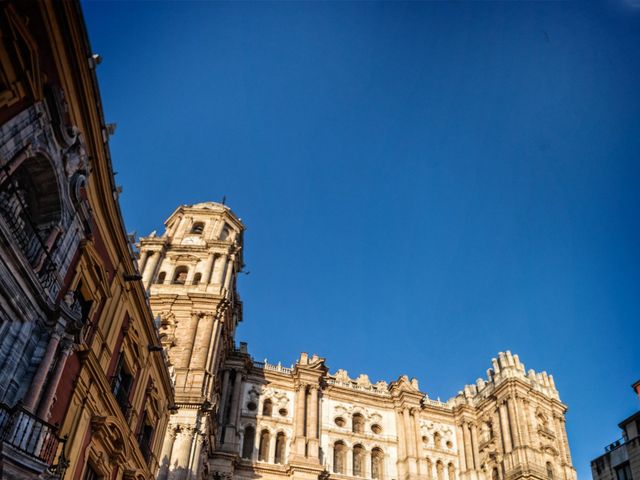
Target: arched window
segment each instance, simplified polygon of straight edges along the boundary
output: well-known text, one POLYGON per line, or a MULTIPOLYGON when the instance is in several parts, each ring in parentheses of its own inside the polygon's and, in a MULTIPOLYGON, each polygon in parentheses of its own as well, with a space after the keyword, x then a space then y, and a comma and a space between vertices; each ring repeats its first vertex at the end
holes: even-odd
POLYGON ((443 480, 444 476, 444 466, 442 462, 443 461, 438 460, 436 464, 436 471, 437 477, 436 475, 437 480, 443 480))
POLYGON ((272 402, 270 399, 266 399, 263 404, 262 415, 265 416, 272 416, 272 412, 273 408, 272 402))
POLYGON ((276 437, 275 459, 275 463, 280 464, 285 464, 285 451, 286 437, 284 432, 279 432, 276 437))
POLYGON ((193 234, 197 235, 201 235, 203 233, 204 227, 204 223, 202 222, 195 222, 192 226, 190 233, 193 234))
POLYGON ((427 465, 427 480, 433 480, 433 464, 431 459, 429 458, 426 459, 427 465))
POLYGON ((353 433, 357 433, 360 434, 364 433, 364 418, 361 414, 357 413, 355 413, 352 418, 352 429, 353 433))
POLYGON ((434 444, 434 448, 438 449, 441 448, 441 437, 439 433, 437 432, 435 432, 433 436, 434 444))
POLYGON ((492 480, 498 480, 500 479, 499 472, 497 468, 493 468, 492 473, 492 480))
POLYGON ((3 183, 0 192, 0 211, 13 235, 17 245, 34 268, 39 264, 46 248, 51 251, 60 232, 58 225, 62 219, 62 208, 56 175, 50 161, 42 155, 37 155, 13 164, 19 165, 11 177, 3 183))
POLYGON ((455 480, 455 468, 453 464, 454 463, 449 463, 447 469, 448 467, 448 480, 455 480))
POLYGON ((353 463, 353 476, 362 477, 364 476, 364 464, 365 450, 362 445, 355 445, 353 448, 353 453, 352 457, 353 463))
POLYGON ((553 480, 554 478, 554 472, 552 464, 550 462, 546 462, 546 467, 547 479, 549 480, 553 480))
POLYGON ((225 225, 221 232, 220 236, 220 240, 224 241, 225 239, 226 241, 230 234, 229 226, 225 225))
POLYGON ((160 272, 157 278, 156 283, 159 284, 163 284, 165 281, 166 276, 166 272, 162 271, 164 272, 160 272))
POLYGON ((371 471, 372 479, 377 480, 382 480, 383 478, 384 452, 381 449, 376 447, 377 448, 372 449, 371 456, 371 471))
POLYGON ((259 461, 267 462, 268 460, 269 453, 270 435, 268 430, 264 429, 261 433, 260 437, 259 452, 259 461))
POLYGON ((172 283, 175 284, 179 284, 183 285, 186 283, 186 279, 188 274, 188 267, 184 266, 180 266, 175 269, 173 280, 172 283))
POLYGON ((247 426, 245 429, 243 441, 242 452, 242 458, 251 459, 253 454, 253 449, 255 442, 255 429, 251 426, 247 426))
POLYGON ((195 273, 193 280, 193 284, 196 285, 200 283, 202 276, 203 275, 199 272, 197 273, 195 273))
POLYGON ((333 469, 334 473, 346 474, 346 447, 344 443, 340 441, 336 441, 334 445, 333 465, 333 469))

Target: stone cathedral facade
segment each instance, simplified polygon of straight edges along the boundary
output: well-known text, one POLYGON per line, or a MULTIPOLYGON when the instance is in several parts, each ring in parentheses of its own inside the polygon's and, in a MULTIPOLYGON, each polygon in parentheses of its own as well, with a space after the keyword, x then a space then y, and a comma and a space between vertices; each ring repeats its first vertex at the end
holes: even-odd
POLYGON ((167 353, 175 383, 177 413, 172 415, 163 446, 159 479, 294 479, 459 480, 576 480, 565 428, 566 407, 561 401, 550 374, 527 371, 517 355, 501 351, 483 378, 463 388, 458 395, 445 402, 434 400, 420 390, 417 380, 403 376, 392 382, 370 380, 364 373, 353 379, 344 369, 330 373, 324 358, 303 353, 291 368, 254 361, 242 342, 237 348, 233 340, 236 327, 242 319, 242 306, 236 290, 236 277, 242 269, 243 225, 227 206, 211 202, 179 207, 166 222, 166 231, 161 237, 154 234, 140 240, 140 266, 153 311, 161 320, 161 342, 167 353))

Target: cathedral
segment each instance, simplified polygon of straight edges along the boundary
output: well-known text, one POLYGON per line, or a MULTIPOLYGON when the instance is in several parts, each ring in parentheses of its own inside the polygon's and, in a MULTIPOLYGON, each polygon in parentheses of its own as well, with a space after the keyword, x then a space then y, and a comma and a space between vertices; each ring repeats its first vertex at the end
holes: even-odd
POLYGON ((228 206, 212 202, 181 206, 165 221, 166 232, 139 239, 140 269, 154 315, 160 319, 160 341, 167 354, 174 385, 177 413, 171 416, 162 449, 158 480, 214 479, 341 479, 352 478, 384 480, 513 480, 518 479, 575 480, 565 426, 566 406, 561 402, 552 377, 545 372, 527 371, 517 355, 500 351, 483 377, 445 402, 434 400, 420 390, 417 380, 404 375, 393 381, 372 381, 365 373, 353 378, 344 370, 330 371, 324 358, 303 352, 291 367, 254 361, 243 343, 235 344, 235 330, 242 317, 242 305, 236 287, 236 277, 243 267, 243 224, 228 206))
POLYGON ((235 284, 243 267, 244 225, 227 205, 211 202, 179 206, 165 222, 166 231, 136 240, 124 230, 109 143, 116 127, 104 118, 96 72, 102 58, 91 49, 79 0, 34 2, 12 0, 0 2, 0 478, 12 480, 243 480, 292 478, 296 480, 576 480, 565 429, 565 408, 549 374, 527 370, 516 354, 500 352, 484 376, 445 402, 430 398, 409 375, 384 381, 329 368, 329 362, 317 354, 301 353, 294 366, 255 362, 245 344, 236 340, 236 328, 243 319, 243 307, 235 284))

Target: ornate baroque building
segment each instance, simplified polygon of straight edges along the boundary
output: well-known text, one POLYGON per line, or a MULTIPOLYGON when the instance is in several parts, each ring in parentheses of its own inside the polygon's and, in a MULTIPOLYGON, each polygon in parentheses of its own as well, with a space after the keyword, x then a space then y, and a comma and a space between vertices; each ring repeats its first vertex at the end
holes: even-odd
POLYGON ((331 374, 323 358, 303 353, 292 368, 256 362, 251 358, 244 343, 234 348, 234 331, 242 316, 242 306, 236 291, 236 278, 242 267, 242 223, 227 207, 213 202, 179 207, 166 222, 166 233, 141 239, 140 248, 144 282, 149 291, 152 310, 162 319, 161 341, 167 352, 175 380, 178 413, 172 416, 165 440, 159 479, 301 479, 354 478, 400 480, 415 479, 438 480, 575 480, 565 428, 566 406, 561 402, 552 377, 543 372, 527 371, 518 356, 506 351, 494 359, 485 379, 479 379, 446 402, 433 400, 420 390, 417 381, 404 376, 392 382, 373 382, 364 374, 352 379, 344 369, 331 374))
POLYGON ((103 118, 95 71, 99 59, 91 51, 78 1, 40 1, 0 3, 0 476, 4 479, 41 478, 139 480, 153 478, 158 468, 163 438, 173 400, 171 380, 128 238, 121 217, 108 146, 110 129, 103 118))
MULTIPOLYGON (((212 202, 180 207, 166 221, 166 234, 160 237, 153 234, 140 241, 140 263, 144 283, 150 294, 151 308, 160 319, 161 342, 168 354, 175 386, 175 396, 178 413, 173 415, 166 435, 159 478, 199 478, 207 472, 207 455, 215 439, 225 435, 218 427, 214 411, 219 406, 220 378, 223 363, 233 349, 235 328, 242 318, 242 306, 236 291, 236 277, 242 266, 242 246, 243 225, 228 207, 212 202)), ((227 384, 241 385, 240 377, 225 375, 227 384)), ((230 429, 226 434, 230 442, 237 436, 230 429)))
POLYGON ((242 268, 243 225, 227 206, 211 202, 179 207, 166 222, 166 233, 141 239, 137 261, 123 226, 108 144, 113 128, 104 121, 95 72, 100 59, 91 51, 78 1, 43 0, 39 2, 4 1, 0 6, 0 476, 8 479, 51 478, 81 480, 205 479, 255 478, 433 480, 575 480, 564 424, 565 412, 550 375, 526 370, 516 355, 501 352, 486 375, 446 402, 434 401, 420 391, 416 380, 403 376, 392 382, 371 382, 365 374, 353 379, 342 369, 331 374, 323 358, 303 354, 291 368, 254 362, 243 344, 235 348, 235 331, 243 313, 235 285, 242 268))

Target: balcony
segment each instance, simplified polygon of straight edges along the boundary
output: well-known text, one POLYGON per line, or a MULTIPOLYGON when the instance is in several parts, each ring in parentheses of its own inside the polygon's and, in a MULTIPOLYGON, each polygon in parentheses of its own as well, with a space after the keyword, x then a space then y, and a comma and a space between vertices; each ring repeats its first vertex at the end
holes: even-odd
POLYGON ((26 410, 19 404, 12 408, 0 403, 0 436, 1 450, 0 461, 3 471, 28 472, 43 472, 53 465, 60 441, 57 435, 57 428, 45 422, 26 410))
MULTIPOLYGON (((50 255, 49 250, 42 237, 43 232, 38 229, 15 193, 14 195, 6 194, 0 196, 0 214, 16 245, 22 252, 36 275, 43 289, 54 299, 59 289, 58 281, 58 267, 50 255)), ((13 193, 11 186, 8 193, 13 193)))

